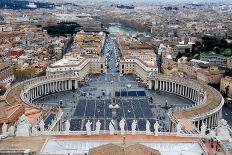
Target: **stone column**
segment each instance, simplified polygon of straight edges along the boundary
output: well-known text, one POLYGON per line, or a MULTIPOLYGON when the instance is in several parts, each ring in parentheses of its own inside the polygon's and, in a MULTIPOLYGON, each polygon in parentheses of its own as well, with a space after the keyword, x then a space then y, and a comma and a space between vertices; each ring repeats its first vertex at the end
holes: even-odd
POLYGON ((178 91, 178 85, 179 84, 175 83, 175 92, 177 95, 178 91))
POLYGON ((32 88, 32 101, 34 98, 34 88, 32 88))
POLYGON ((43 83, 42 88, 42 95, 44 95, 44 87, 45 85, 43 83))
POLYGON ((198 120, 198 127, 196 128, 200 129, 200 120, 198 120))
POLYGON ((194 99, 195 97, 195 92, 193 88, 192 91, 192 100, 195 101, 194 99))
POLYGON ((163 91, 167 90, 166 89, 166 84, 164 80, 162 86, 163 84, 163 91))
POLYGON ((151 90, 152 88, 152 81, 150 79, 148 82, 149 89, 151 90))
POLYGON ((57 81, 57 90, 59 93, 60 89, 60 83, 61 82, 57 81))
POLYGON ((62 81, 59 81, 59 91, 62 91, 62 81))
POLYGON ((40 90, 41 92, 40 86, 37 86, 37 97, 41 96, 40 95, 40 90))
POLYGON ((59 81, 57 81, 56 84, 56 90, 58 93, 59 89, 59 81))
POLYGON ((182 86, 183 85, 179 84, 179 95, 182 95, 182 86))
POLYGON ((213 119, 212 114, 209 118, 209 124, 208 128, 212 128, 213 125, 212 122, 213 121, 212 117, 213 119))
POLYGON ((63 90, 64 92, 65 90, 65 81, 62 82, 63 90))
POLYGON ((50 91, 50 83, 47 83, 47 93, 51 92, 50 91))
POLYGON ((37 98, 38 94, 38 89, 37 91, 38 87, 36 85, 35 90, 35 98, 37 98))
POLYGON ((218 114, 216 114, 218 113, 214 114, 213 121, 214 126, 217 126, 218 124, 218 116, 217 118, 218 114))
POLYGON ((161 92, 163 89, 163 85, 162 81, 159 81, 160 85, 159 85, 161 92))
POLYGON ((61 91, 63 91, 62 82, 63 81, 59 81, 60 92, 61 91))
POLYGON ((192 101, 192 89, 190 87, 189 95, 189 97, 192 101))
MULTIPOLYGON (((208 118, 205 118, 205 121, 204 122, 206 122, 204 123, 207 127, 209 127, 209 124, 208 124, 209 123, 208 118)), ((207 116, 206 116, 207 117, 207 116)))
POLYGON ((190 92, 190 98, 192 101, 193 95, 193 91, 191 87, 190 92))
POLYGON ((78 80, 75 80, 75 89, 79 88, 78 87, 78 80))
POLYGON ((192 100, 195 101, 195 92, 193 88, 192 93, 192 100))
POLYGON ((215 126, 215 114, 210 117, 212 117, 211 120, 212 127, 215 126))
POLYGON ((53 82, 53 92, 56 92, 56 82, 53 82))
POLYGON ((166 80, 166 90, 165 90, 167 93, 168 89, 168 82, 166 80))
POLYGON ((53 82, 51 82, 50 85, 50 91, 53 92, 53 82))
POLYGON ((49 83, 49 89, 51 93, 53 91, 52 86, 52 82, 49 83))
POLYGON ((156 78, 155 80, 155 90, 158 90, 159 88, 159 82, 156 78))

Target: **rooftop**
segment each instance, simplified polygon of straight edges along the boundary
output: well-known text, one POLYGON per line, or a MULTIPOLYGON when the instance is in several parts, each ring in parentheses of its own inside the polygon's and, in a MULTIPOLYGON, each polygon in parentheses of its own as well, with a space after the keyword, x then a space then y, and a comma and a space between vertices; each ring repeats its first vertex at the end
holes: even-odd
POLYGON ((221 102, 223 98, 222 97, 220 93, 210 86, 198 81, 197 83, 200 84, 201 88, 205 91, 207 96, 207 100, 204 103, 192 108, 190 108, 177 112, 179 111, 175 111, 173 114, 177 119, 188 118, 197 117, 195 116, 200 116, 201 114, 205 114, 215 109, 216 109, 221 106, 221 102))

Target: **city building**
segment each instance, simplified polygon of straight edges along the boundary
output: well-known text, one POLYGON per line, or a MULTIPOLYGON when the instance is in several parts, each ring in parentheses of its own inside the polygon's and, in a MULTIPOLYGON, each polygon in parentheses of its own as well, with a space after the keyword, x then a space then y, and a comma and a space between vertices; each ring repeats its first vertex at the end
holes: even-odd
POLYGON ((218 68, 220 67, 216 66, 207 66, 206 68, 202 68, 197 71, 197 80, 200 80, 206 82, 204 83, 215 84, 220 84, 222 78, 224 77, 225 71, 218 68))
POLYGON ((232 78, 228 76, 225 77, 221 79, 220 87, 220 91, 222 92, 227 96, 231 98, 232 96, 232 78))
POLYGON ((4 1, 0 4, 0 81, 0 112, 0 154, 77 154, 81 155, 92 154, 103 154, 118 155, 122 154, 145 155, 232 155, 232 115, 232 104, 224 104, 224 96, 228 96, 227 100, 232 97, 231 82, 231 77, 224 77, 225 71, 219 67, 232 67, 231 51, 232 23, 231 16, 232 6, 228 0, 218 3, 169 3, 145 2, 141 3, 137 0, 132 4, 123 4, 105 1, 91 1, 81 0, 77 2, 67 3, 62 0, 31 1, 27 3, 19 1, 4 1), (221 82, 221 92, 214 88, 221 82), (187 56, 180 58, 176 63, 176 58, 182 55, 187 56), (197 52, 207 50, 200 54, 200 61, 197 52), (215 46, 219 46, 220 52, 216 50, 215 46), (209 40, 204 36, 213 37, 209 40), (60 25, 68 28, 61 29, 60 25), (16 79, 11 83, 5 83, 12 80, 16 79))
POLYGON ((60 73, 74 73, 79 76, 80 80, 83 80, 87 74, 96 74, 105 73, 106 65, 105 57, 103 57, 95 55, 91 56, 92 55, 86 56, 88 55, 83 56, 79 53, 71 52, 73 53, 69 53, 65 54, 63 58, 54 63, 47 67, 46 74, 49 75, 60 73))
POLYGON ((217 64, 218 65, 223 67, 227 67, 231 68, 232 66, 232 59, 231 57, 227 57, 222 55, 216 54, 207 54, 209 55, 205 54, 207 55, 202 54, 200 57, 200 60, 205 61, 206 61, 217 64))
POLYGON ((74 38, 74 43, 73 50, 74 52, 78 52, 85 55, 92 55, 90 54, 96 55, 100 55, 105 42, 105 33, 102 32, 98 33, 90 33, 82 31, 80 32, 78 32, 74 38))
POLYGON ((121 54, 121 56, 119 62, 119 72, 122 74, 134 74, 138 76, 146 83, 150 74, 158 73, 157 61, 156 60, 156 55, 153 48, 147 44, 142 43, 139 41, 131 37, 124 35, 117 34, 117 40, 121 54))
POLYGON ((203 81, 210 84, 220 84, 221 78, 223 78, 224 77, 225 71, 221 69, 217 66, 215 64, 209 63, 205 61, 194 60, 194 59, 188 62, 186 57, 183 57, 178 60, 178 69, 179 71, 184 73, 184 75, 190 78, 191 78, 203 81))
POLYGON ((192 52, 193 44, 195 43, 190 42, 188 38, 187 37, 182 41, 180 42, 176 45, 175 50, 177 53, 185 53, 192 52))

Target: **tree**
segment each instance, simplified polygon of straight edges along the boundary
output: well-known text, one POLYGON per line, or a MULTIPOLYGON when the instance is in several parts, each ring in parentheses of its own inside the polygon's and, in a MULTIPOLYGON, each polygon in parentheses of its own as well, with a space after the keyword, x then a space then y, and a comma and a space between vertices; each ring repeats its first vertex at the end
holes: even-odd
POLYGON ((179 51, 175 59, 176 61, 184 55, 180 52, 179 51))

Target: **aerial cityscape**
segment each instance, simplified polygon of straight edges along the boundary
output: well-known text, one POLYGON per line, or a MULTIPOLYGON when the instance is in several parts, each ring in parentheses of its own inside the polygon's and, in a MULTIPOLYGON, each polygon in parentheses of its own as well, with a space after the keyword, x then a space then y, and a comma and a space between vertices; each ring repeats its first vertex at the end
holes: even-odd
POLYGON ((198 0, 194 1, 186 0, 162 0, 157 1, 147 0, 120 1, 110 0, 0 0, 0 7, 0 154, 9 155, 33 155, 37 154, 48 155, 171 155, 232 155, 232 1, 228 0, 208 1, 198 0))

